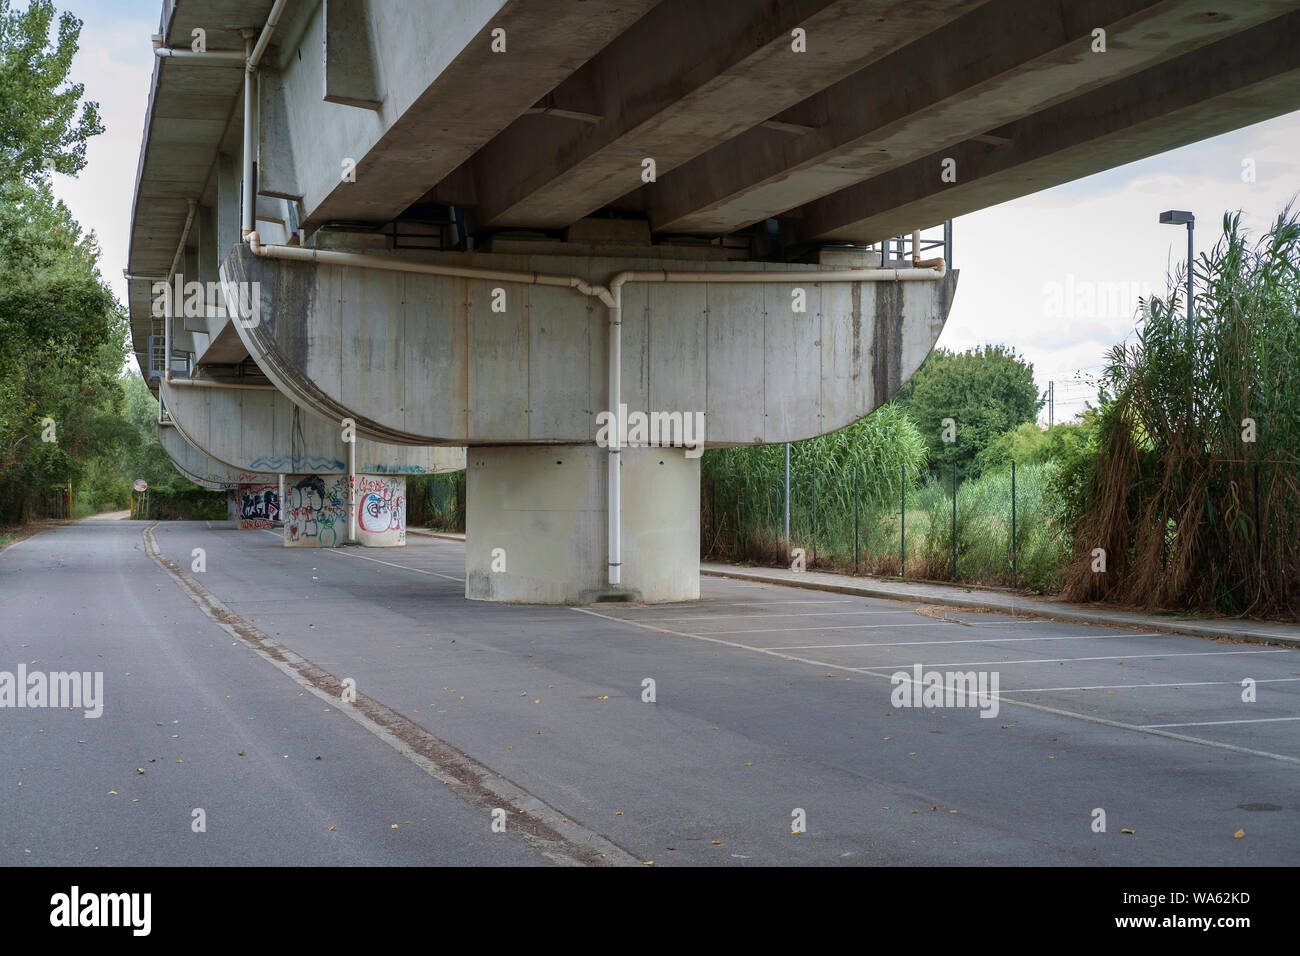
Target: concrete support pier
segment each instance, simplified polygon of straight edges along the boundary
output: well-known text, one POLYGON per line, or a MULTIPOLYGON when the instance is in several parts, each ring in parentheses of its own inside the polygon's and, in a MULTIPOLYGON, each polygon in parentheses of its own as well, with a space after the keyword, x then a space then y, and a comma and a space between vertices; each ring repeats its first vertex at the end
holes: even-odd
POLYGON ((607 450, 591 444, 555 445, 482 446, 469 449, 466 484, 466 597, 473 600, 547 604, 586 604, 608 598, 652 603, 691 600, 699 598, 700 458, 687 456, 683 448, 625 448, 622 452, 622 582, 617 588, 608 585, 607 450))

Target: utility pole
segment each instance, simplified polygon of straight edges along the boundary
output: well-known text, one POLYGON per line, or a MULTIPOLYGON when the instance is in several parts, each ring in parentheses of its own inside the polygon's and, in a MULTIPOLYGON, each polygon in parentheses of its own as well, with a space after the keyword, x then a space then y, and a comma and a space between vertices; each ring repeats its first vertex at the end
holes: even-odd
POLYGON ((1049 381, 1048 397, 1049 413, 1049 428, 1054 426, 1054 381, 1049 381))

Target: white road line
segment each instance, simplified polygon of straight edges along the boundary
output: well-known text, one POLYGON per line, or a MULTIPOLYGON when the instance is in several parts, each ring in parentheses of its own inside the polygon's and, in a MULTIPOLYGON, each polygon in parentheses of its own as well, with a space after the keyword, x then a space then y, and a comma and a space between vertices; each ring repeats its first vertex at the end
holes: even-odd
MULTIPOLYGON (((1012 660, 1000 660, 969 662, 939 663, 925 662, 925 666, 930 668, 964 666, 1033 664, 1042 663, 1075 662, 1111 660, 1130 660, 1146 658, 1178 658, 1194 656, 1212 656, 1252 654, 1295 653, 1289 649, 1265 649, 1256 651, 1228 651, 1122 655, 1073 658, 1059 658, 1012 660)), ((916 661, 901 665, 896 665, 896 669, 913 667, 916 661)))
POLYGON ((373 562, 395 568, 438 577, 463 583, 465 578, 444 574, 439 572, 420 569, 384 561, 375 558, 336 549, 326 549, 329 553, 373 562))
POLYGON ((930 619, 925 621, 910 623, 888 624, 838 625, 810 627, 794 627, 728 630, 709 632, 713 634, 750 634, 787 632, 796 631, 800 632, 824 630, 841 630, 910 627, 922 627, 954 624, 954 622, 935 619, 930 619))
POLYGON ((847 616, 867 614, 900 615, 912 615, 916 612, 909 610, 885 610, 864 609, 851 611, 803 612, 791 612, 771 614, 762 613, 748 614, 735 613, 703 614, 658 618, 643 619, 651 622, 660 621, 667 623, 695 620, 703 620, 721 618, 748 618, 752 620, 764 620, 774 618, 799 617, 847 616))
POLYGON ((1142 725, 1142 729, 1148 729, 1174 727, 1207 726, 1217 725, 1240 724, 1293 721, 1300 720, 1300 717, 1282 717, 1278 718, 1266 718, 1214 721, 1149 725, 1142 725))
MULTIPOLYGON (((1273 760, 1300 766, 1300 758, 1172 732, 1168 730, 1140 726, 1087 714, 1082 714, 1031 702, 1000 697, 1001 701, 1008 705, 1111 727, 1273 760)), ((799 657, 713 637, 666 629, 606 615, 584 608, 575 608, 571 610, 614 622, 664 634, 707 642, 824 668, 861 674, 892 681, 892 674, 856 667, 847 667, 811 658, 799 657)))
POLYGON ((1017 642, 1046 641, 1067 641, 1114 639, 1138 636, 1167 636, 1156 634, 1107 634, 1103 635, 1084 635, 1048 637, 966 639, 947 641, 883 642, 874 643, 870 642, 824 645, 800 645, 773 647, 769 650, 798 650, 885 647, 922 645, 979 644, 989 643, 998 644, 1017 642))
POLYGON ((628 610, 637 610, 652 611, 678 609, 692 609, 697 610, 702 607, 759 607, 814 604, 818 605, 851 603, 854 599, 844 598, 842 599, 798 599, 767 601, 745 601, 710 604, 703 600, 689 603, 667 604, 659 604, 649 605, 642 608, 632 608, 628 610))
MULTIPOLYGON (((1173 682, 1138 684, 1104 685, 1091 685, 1068 687, 1002 689, 999 693, 1003 696, 1013 693, 1036 693, 1115 689, 1177 687, 1218 686, 1229 685, 1240 688, 1240 681, 1206 681, 1204 682, 1173 682)), ((1278 678, 1274 679, 1257 679, 1255 683, 1300 682, 1300 678, 1278 678)))
MULTIPOLYGON (((317 549, 324 550, 328 553, 370 561, 391 567, 427 575, 440 577, 464 583, 464 578, 456 577, 433 571, 429 571, 384 561, 378 559, 333 548, 317 549)), ((279 537, 281 533, 261 529, 266 533, 279 537)))

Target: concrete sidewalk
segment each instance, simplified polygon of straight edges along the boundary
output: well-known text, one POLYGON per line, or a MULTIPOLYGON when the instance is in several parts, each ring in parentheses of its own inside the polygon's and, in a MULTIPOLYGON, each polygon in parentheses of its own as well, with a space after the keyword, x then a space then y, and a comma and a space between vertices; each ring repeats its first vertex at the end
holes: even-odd
POLYGON ((748 567, 701 561, 700 574, 846 594, 986 610, 1104 626, 1137 627, 1145 630, 1212 638, 1228 638, 1242 641, 1300 647, 1300 625, 1225 618, 1194 618, 1120 610, 1102 605, 1084 605, 1007 591, 952 585, 897 581, 813 571, 795 572, 785 568, 748 567))

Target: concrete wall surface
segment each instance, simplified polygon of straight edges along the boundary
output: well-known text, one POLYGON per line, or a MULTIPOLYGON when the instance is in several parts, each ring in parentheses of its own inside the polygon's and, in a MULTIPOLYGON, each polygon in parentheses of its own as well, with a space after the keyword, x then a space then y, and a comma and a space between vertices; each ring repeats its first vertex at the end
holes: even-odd
MULTIPOLYGON (((260 322, 237 330, 265 375, 296 402, 332 420, 353 417, 362 433, 383 441, 456 444, 595 441, 598 413, 607 407, 608 312, 600 302, 569 289, 260 258, 240 245, 222 265, 225 281, 260 283, 260 322)), ((622 400, 631 411, 705 412, 708 445, 761 444, 803 439, 845 427, 887 401, 925 359, 944 326, 955 290, 956 272, 936 281, 754 284, 628 284, 622 292, 622 400), (794 311, 802 289, 805 312, 794 311)), ((663 260, 447 253, 424 256, 439 263, 581 276, 601 285, 621 269, 663 269, 663 260)), ((764 271, 819 267, 746 262, 691 262, 672 267, 764 271)))
MULTIPOLYGON (((209 457, 234 469, 260 473, 339 474, 348 472, 348 448, 340 426, 302 409, 273 388, 200 387, 177 381, 160 383, 160 392, 175 429, 209 457)), ((374 474, 428 474, 464 468, 464 449, 388 445, 357 437, 355 472, 374 474)))
MULTIPOLYGON (((466 595, 470 599, 525 603, 586 604, 607 589, 607 451, 592 445, 476 447, 469 452, 466 497, 467 516, 466 595)), ((699 596, 699 460, 670 447, 623 450, 623 586, 645 602, 692 600, 699 596)))

